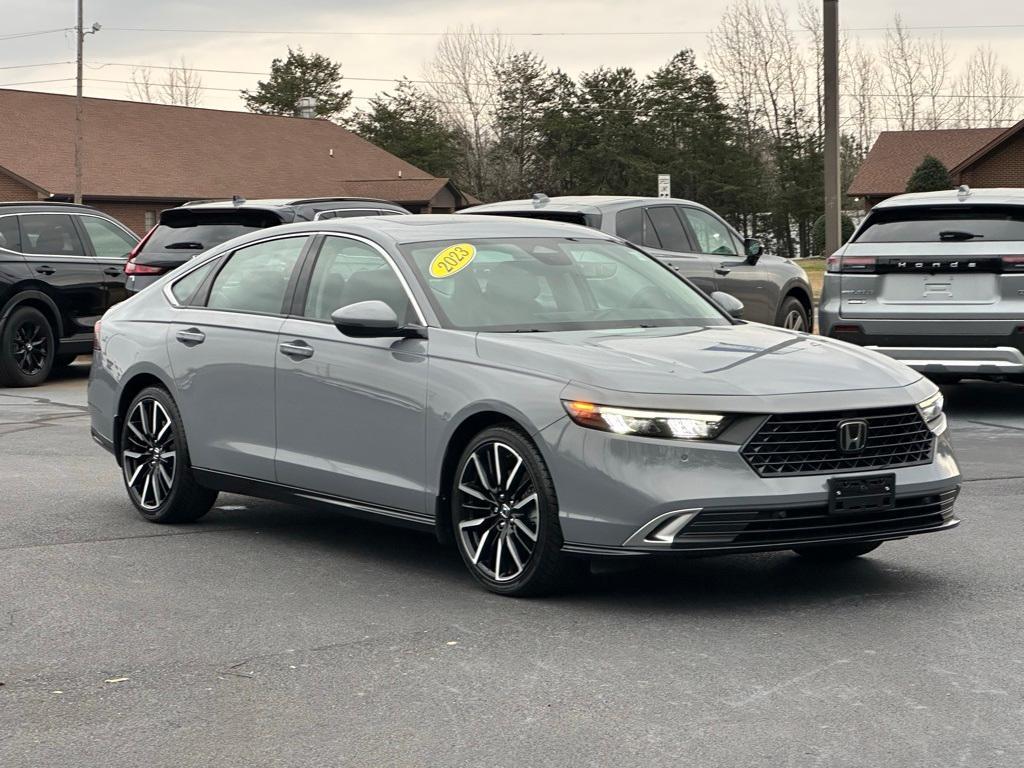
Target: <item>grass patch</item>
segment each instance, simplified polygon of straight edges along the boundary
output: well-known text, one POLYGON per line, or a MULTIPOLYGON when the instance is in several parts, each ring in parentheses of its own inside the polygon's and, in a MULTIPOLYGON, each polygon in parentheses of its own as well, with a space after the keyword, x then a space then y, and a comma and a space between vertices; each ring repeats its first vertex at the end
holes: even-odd
POLYGON ((820 298, 825 271, 826 260, 822 258, 814 258, 812 259, 802 259, 795 262, 805 270, 812 287, 815 304, 820 298))

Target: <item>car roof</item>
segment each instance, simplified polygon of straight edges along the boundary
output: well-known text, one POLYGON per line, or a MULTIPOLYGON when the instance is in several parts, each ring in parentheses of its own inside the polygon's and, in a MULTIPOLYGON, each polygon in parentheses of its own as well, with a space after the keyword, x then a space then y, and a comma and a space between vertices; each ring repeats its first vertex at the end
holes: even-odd
POLYGON ((400 208, 397 204, 390 201, 373 198, 351 197, 323 197, 321 198, 281 198, 255 199, 249 200, 241 199, 236 203, 233 199, 192 201, 185 203, 181 206, 196 209, 229 209, 242 207, 259 208, 278 208, 325 203, 366 203, 383 204, 400 208))
POLYGON ((970 188, 965 195, 956 189, 945 190, 933 192, 904 194, 889 198, 876 204, 872 210, 920 205, 935 204, 985 204, 1024 205, 1024 189, 1018 188, 970 188))
POLYGON ((538 219, 452 214, 418 214, 323 220, 315 222, 306 222, 275 228, 277 232, 292 231, 296 232, 305 231, 336 232, 363 236, 377 241, 387 240, 394 244, 447 240, 455 242, 468 239, 493 238, 570 237, 616 241, 614 237, 585 226, 538 219))
POLYGON ((20 208, 36 210, 57 209, 65 210, 70 213, 73 212, 87 212, 109 217, 109 215, 91 206, 69 202, 57 201, 37 200, 30 201, 0 202, 0 211, 7 211, 12 208, 20 208))
POLYGON ((630 204, 657 204, 684 204, 705 207, 697 203, 684 199, 618 195, 583 195, 581 196, 558 196, 549 198, 512 200, 489 203, 465 209, 461 214, 527 211, 543 211, 548 210, 560 212, 601 213, 604 209, 621 207, 630 204))

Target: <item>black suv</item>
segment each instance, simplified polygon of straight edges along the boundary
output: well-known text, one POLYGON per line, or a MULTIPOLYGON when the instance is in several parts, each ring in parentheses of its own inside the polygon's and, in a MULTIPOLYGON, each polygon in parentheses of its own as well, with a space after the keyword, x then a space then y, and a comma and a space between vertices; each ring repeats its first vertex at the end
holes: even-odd
POLYGON ((125 270, 128 276, 127 287, 130 292, 138 292, 167 272, 209 249, 237 236, 259 229, 295 222, 332 218, 405 214, 410 212, 395 203, 369 198, 336 197, 329 198, 285 199, 198 201, 163 211, 158 224, 149 232, 131 255, 125 270))
POLYGON ((110 306, 127 297, 124 269, 128 255, 140 238, 111 217, 90 207, 68 203, 30 202, 22 203, 0 203, 0 386, 24 387, 42 384, 53 369, 69 365, 78 355, 91 351, 94 324, 110 306))

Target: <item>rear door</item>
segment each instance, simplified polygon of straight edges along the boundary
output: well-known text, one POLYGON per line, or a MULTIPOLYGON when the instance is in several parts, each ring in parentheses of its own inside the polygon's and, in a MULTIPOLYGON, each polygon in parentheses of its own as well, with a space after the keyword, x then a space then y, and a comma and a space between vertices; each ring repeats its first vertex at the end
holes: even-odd
POLYGON ((274 411, 275 367, 278 354, 278 333, 284 321, 285 308, 301 256, 310 239, 307 234, 269 239, 241 247, 222 260, 203 288, 194 295, 188 287, 179 293, 172 290, 179 304, 167 338, 168 351, 189 444, 192 461, 196 467, 261 480, 273 480, 276 431, 274 411))
POLYGON ((91 335, 93 326, 106 309, 104 277, 98 263, 87 252, 72 216, 67 213, 23 213, 19 217, 21 233, 21 246, 31 275, 43 285, 45 290, 54 300, 62 314, 64 338, 91 335))
POLYGON ((1024 206, 973 204, 967 205, 936 205, 875 209, 832 268, 840 270, 841 317, 855 319, 922 320, 1024 319, 1024 206))
POLYGON ((660 260, 690 280, 708 294, 718 289, 717 278, 711 262, 698 254, 679 212, 679 205, 665 204, 627 209, 616 214, 616 225, 619 235, 634 243, 639 225, 642 246, 660 260))
POLYGON ((129 296, 125 286, 126 276, 124 270, 128 255, 138 242, 139 237, 104 217, 89 215, 80 215, 78 219, 86 246, 98 265, 102 274, 104 291, 104 303, 108 308, 129 296))

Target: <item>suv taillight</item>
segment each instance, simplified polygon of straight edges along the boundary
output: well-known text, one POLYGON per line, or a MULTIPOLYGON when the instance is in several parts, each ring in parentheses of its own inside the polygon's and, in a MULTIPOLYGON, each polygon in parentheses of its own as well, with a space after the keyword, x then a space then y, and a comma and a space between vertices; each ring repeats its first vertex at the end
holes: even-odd
POLYGON ((101 321, 97 321, 94 323, 93 334, 93 351, 100 351, 100 344, 101 321))
POLYGON ((1005 256, 1005 255, 1001 257, 1003 272, 1024 272, 1024 255, 1019 255, 1005 256))
POLYGON ((874 273, 876 270, 876 261, 875 257, 865 256, 842 256, 835 254, 828 257, 826 264, 826 270, 831 273, 874 273))
POLYGON ((124 270, 125 274, 130 275, 148 275, 161 274, 166 270, 162 267, 157 267, 137 264, 135 259, 158 226, 153 226, 129 253, 124 270))

